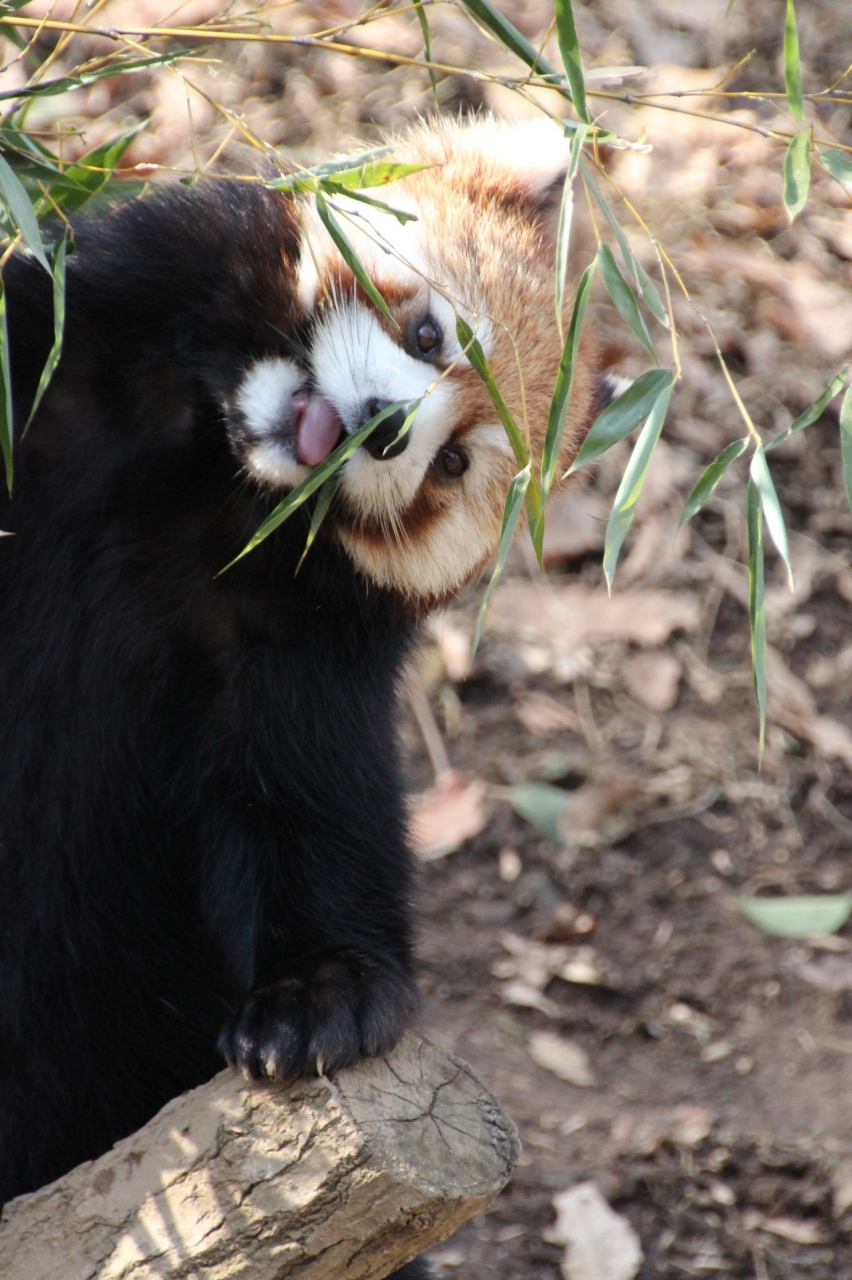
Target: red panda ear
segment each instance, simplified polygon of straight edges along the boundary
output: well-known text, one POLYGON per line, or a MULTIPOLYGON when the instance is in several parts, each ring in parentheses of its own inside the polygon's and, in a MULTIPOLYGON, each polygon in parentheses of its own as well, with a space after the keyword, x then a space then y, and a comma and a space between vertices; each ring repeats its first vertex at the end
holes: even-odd
POLYGON ((497 198, 540 225, 548 238, 554 236, 570 154, 571 143, 557 123, 543 116, 527 120, 506 122, 487 117, 460 130, 458 137, 463 149, 476 156, 481 193, 492 199, 497 198))

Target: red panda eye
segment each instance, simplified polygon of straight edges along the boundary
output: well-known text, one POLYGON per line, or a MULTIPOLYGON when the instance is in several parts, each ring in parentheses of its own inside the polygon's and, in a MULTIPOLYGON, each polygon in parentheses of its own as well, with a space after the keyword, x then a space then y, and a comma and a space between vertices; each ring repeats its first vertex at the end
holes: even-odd
POLYGON ((420 353, 429 355, 438 345, 441 338, 441 333, 437 324, 431 318, 427 317, 418 323, 414 332, 415 343, 420 353))
POLYGON ((437 461, 440 469, 446 476, 453 478, 461 477, 468 468, 469 461, 465 453, 460 450, 444 447, 439 452, 437 461))

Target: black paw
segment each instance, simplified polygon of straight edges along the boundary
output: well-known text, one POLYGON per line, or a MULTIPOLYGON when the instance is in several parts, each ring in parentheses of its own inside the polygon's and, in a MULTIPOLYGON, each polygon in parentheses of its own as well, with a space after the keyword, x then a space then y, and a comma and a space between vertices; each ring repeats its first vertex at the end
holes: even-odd
POLYGON ((409 976, 394 960, 350 948, 303 958, 286 977, 253 991, 231 1018, 219 1037, 219 1048, 229 1063, 251 1078, 286 1078, 315 1072, 326 1073, 343 1067, 363 1057, 380 1055, 391 1051, 402 1033, 415 1002, 415 988, 409 976))

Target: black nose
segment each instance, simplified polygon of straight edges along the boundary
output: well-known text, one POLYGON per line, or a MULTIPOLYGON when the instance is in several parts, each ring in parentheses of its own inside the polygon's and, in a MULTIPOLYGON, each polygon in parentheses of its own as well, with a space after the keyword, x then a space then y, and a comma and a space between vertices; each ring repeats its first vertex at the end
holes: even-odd
MULTIPOLYGON (((373 458, 380 460, 390 459, 404 452, 408 444, 409 432, 397 440, 396 438, 404 424, 407 416, 404 409, 399 409, 381 421, 365 442, 363 446, 373 458)), ((360 426, 364 425, 372 418, 393 402, 373 397, 362 405, 360 426)))

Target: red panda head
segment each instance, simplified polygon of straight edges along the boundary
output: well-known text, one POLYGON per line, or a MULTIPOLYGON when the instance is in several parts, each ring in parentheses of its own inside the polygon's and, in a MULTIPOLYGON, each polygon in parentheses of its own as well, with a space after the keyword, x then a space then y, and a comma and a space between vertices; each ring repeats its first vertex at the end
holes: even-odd
MULTIPOLYGON (((519 466, 486 388, 462 351, 456 336, 456 313, 463 317, 475 332, 516 421, 528 424, 534 459, 538 462, 562 350, 554 312, 554 214, 568 160, 568 145, 558 127, 544 119, 522 123, 424 123, 401 137, 385 160, 430 166, 370 195, 414 216, 405 224, 367 204, 336 196, 337 219, 394 317, 392 324, 365 294, 320 221, 311 198, 300 206, 304 234, 299 283, 302 304, 313 317, 310 363, 316 391, 308 459, 278 458, 260 450, 247 463, 260 478, 292 485, 308 474, 304 464, 330 452, 340 428, 352 434, 389 402, 422 400, 407 436, 397 439, 404 411, 390 419, 342 465, 338 497, 332 510, 335 533, 360 573, 418 606, 442 602, 477 574, 497 548, 507 487, 519 466)), ((594 396, 593 356, 587 342, 578 369, 562 448, 561 471, 572 461, 588 423, 594 396)))

